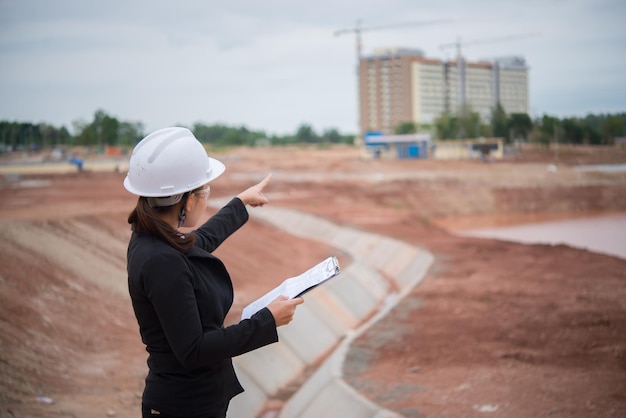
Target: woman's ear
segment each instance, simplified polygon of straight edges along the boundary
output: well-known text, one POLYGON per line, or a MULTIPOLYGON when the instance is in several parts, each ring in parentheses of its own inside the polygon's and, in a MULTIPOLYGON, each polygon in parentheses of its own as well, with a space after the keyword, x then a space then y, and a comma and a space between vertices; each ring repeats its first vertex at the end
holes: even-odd
POLYGON ((187 212, 191 211, 198 203, 198 199, 200 196, 196 195, 198 194, 191 193, 185 203, 185 208, 187 212))

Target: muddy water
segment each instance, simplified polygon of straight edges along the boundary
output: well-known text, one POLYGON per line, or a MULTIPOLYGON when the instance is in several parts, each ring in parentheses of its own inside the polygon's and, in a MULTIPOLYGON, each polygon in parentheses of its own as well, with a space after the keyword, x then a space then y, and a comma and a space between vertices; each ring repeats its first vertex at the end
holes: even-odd
POLYGON ((493 228, 458 231, 458 235, 486 238, 491 238, 522 243, 563 244, 626 259, 626 214, 616 214, 596 217, 537 223, 493 228))

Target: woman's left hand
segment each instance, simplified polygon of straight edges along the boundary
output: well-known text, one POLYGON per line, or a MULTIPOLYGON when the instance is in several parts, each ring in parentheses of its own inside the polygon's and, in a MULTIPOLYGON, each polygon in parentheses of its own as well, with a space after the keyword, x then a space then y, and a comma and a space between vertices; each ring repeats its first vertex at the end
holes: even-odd
POLYGON ((271 173, 262 180, 262 181, 240 193, 237 197, 241 199, 244 204, 254 207, 264 206, 266 204, 270 201, 263 195, 263 190, 269 182, 271 178, 271 173))

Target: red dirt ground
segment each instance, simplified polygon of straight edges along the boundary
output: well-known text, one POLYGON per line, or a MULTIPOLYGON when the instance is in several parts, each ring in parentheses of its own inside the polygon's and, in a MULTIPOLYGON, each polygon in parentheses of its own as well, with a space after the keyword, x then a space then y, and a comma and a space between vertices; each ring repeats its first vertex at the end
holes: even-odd
MULTIPOLYGON (((371 400, 408 417, 626 417, 626 260, 562 246, 526 245, 454 236, 449 230, 626 211, 626 174, 576 173, 569 165, 626 161, 626 151, 614 149, 561 149, 558 162, 552 153, 526 151, 514 160, 486 164, 474 161, 367 161, 353 148, 326 149, 240 149, 217 155, 227 164, 227 171, 212 187, 215 197, 231 196, 273 171, 273 177, 267 193, 272 205, 296 208, 345 224, 410 242, 434 253, 435 261, 424 281, 381 321, 352 345, 344 369, 346 380, 371 400), (555 162, 558 172, 545 168, 555 162)), ((137 417, 146 368, 144 351, 124 286, 125 245, 129 232, 125 219, 135 200, 121 186, 124 174, 88 172, 71 174, 22 175, 20 183, 12 176, 4 177, 0 215, 0 415, 10 417, 137 417), (112 268, 110 276, 99 274, 100 263, 112 268), (94 271, 86 280, 83 271, 94 271)), ((234 321, 244 305, 278 282, 337 251, 317 242, 301 240, 252 220, 217 251, 234 278, 236 301, 228 321, 234 321)))

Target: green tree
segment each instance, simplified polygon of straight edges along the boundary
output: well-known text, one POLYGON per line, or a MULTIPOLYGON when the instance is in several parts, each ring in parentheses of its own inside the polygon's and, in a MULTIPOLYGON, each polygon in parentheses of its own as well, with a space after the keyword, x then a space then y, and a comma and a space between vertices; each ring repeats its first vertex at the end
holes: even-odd
POLYGON ((458 134, 458 121, 456 117, 447 112, 442 114, 434 121, 435 130, 437 138, 443 140, 456 138, 458 134))
POLYGON ((37 126, 41 136, 42 142, 41 144, 42 148, 47 148, 51 146, 57 145, 58 141, 57 134, 57 130, 54 126, 43 123, 41 123, 37 126))
POLYGON ((623 119, 616 115, 608 115, 603 122, 601 126, 602 144, 614 144, 614 138, 617 136, 624 135, 624 126, 625 124, 623 119))
POLYGON ((298 142, 309 143, 313 143, 318 142, 318 137, 311 125, 305 124, 301 124, 297 130, 295 136, 295 140, 298 142))
POLYGON ((600 131, 587 124, 583 120, 583 144, 601 144, 602 140, 600 131))
POLYGON ((96 127, 97 132, 98 146, 99 150, 102 151, 103 147, 107 145, 112 145, 119 146, 119 131, 120 123, 117 118, 110 116, 103 112, 101 112, 96 119, 98 123, 96 127))
POLYGON ((548 115, 543 115, 541 119, 536 122, 537 127, 538 125, 539 134, 536 139, 540 143, 545 145, 549 145, 549 144, 559 140, 558 135, 560 127, 560 121, 558 118, 552 117, 548 115))
POLYGON ((544 115, 541 120, 540 124, 542 132, 547 136, 551 137, 555 134, 557 129, 560 124, 560 120, 557 118, 548 115, 544 115))
POLYGON ((116 146, 125 145, 134 145, 143 135, 143 125, 139 122, 127 122, 118 120, 116 117, 108 115, 105 111, 100 109, 95 112, 92 122, 87 122, 83 120, 75 120, 73 123, 75 134, 73 143, 77 145, 94 146, 97 148, 98 152, 102 152, 105 146, 110 145, 116 146))
POLYGON ((270 138, 272 145, 278 146, 282 146, 294 144, 295 142, 293 135, 285 135, 281 136, 277 135, 272 135, 270 138))
POLYGON ((212 144, 223 143, 222 139, 231 128, 221 124, 209 125, 202 123, 195 123, 191 129, 196 137, 203 143, 212 144))
POLYGON ((3 151, 16 150, 34 150, 40 148, 43 144, 43 138, 40 130, 40 126, 27 122, 12 122, 4 121, 0 123, 0 132, 1 146, 3 151))
POLYGON ((508 118, 504 109, 500 103, 498 102, 492 111, 491 120, 491 124, 492 132, 493 136, 501 138, 505 138, 509 139, 508 122, 508 118))
POLYGON ((95 132, 89 129, 90 123, 82 119, 77 119, 72 122, 74 135, 72 139, 72 145, 91 145, 95 144, 96 140, 95 136, 95 132))
POLYGON ((144 125, 140 122, 126 122, 122 121, 119 125, 118 130, 118 138, 120 146, 131 147, 135 146, 141 139, 144 135, 144 125))
POLYGON ((340 134, 337 129, 333 128, 329 129, 327 129, 322 133, 321 138, 322 141, 327 142, 333 144, 340 143, 342 138, 340 134))
POLYGON ((458 112, 458 134, 459 138, 477 138, 482 135, 483 129, 481 118, 479 114, 473 111, 471 105, 463 105, 458 112))
POLYGON ((83 120, 77 120, 73 122, 75 133, 75 141, 77 145, 91 146, 95 146, 99 149, 101 149, 103 144, 102 129, 102 125, 104 118, 108 115, 102 110, 97 110, 92 121, 88 122, 83 120))
POLYGON ((194 123, 192 130, 197 138, 204 143, 220 146, 254 146, 259 138, 265 138, 268 136, 262 131, 254 131, 250 130, 244 126, 236 127, 232 127, 221 124, 212 125, 208 125, 201 123, 194 123))
POLYGON ((399 135, 406 134, 413 134, 417 132, 418 128, 416 124, 412 121, 406 121, 400 123, 395 127, 394 132, 394 133, 399 135))
POLYGON ((59 144, 68 144, 72 140, 72 136, 69 132, 65 126, 64 126, 59 129, 58 133, 59 139, 59 144))
POLYGON ((585 131, 583 123, 580 119, 576 118, 566 118, 561 121, 561 125, 563 132, 563 141, 567 143, 576 144, 583 144, 585 136, 585 131))
POLYGON ((527 140, 528 136, 532 129, 533 123, 531 119, 528 114, 524 113, 512 113, 509 117, 508 122, 508 126, 511 137, 511 140, 515 139, 520 138, 527 140))

